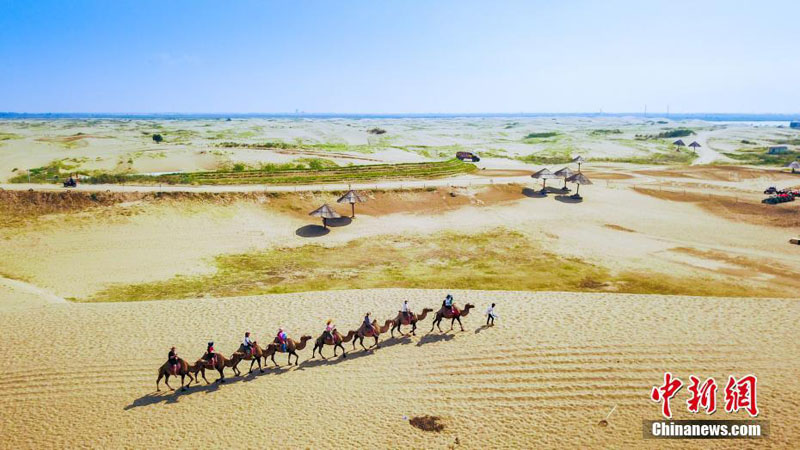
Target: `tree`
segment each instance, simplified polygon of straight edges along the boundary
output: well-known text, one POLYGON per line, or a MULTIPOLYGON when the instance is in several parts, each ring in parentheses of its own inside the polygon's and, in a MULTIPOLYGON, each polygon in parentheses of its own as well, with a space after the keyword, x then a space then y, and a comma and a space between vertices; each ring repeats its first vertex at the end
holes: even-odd
POLYGON ((152 138, 154 142, 159 143, 163 141, 163 139, 162 135, 158 134, 153 134, 152 138))

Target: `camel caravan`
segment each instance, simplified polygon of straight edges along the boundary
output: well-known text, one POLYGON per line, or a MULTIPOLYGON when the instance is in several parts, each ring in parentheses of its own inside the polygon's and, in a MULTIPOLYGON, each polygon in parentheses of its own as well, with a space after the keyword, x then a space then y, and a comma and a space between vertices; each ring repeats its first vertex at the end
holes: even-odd
MULTIPOLYGON (((175 347, 171 348, 167 361, 159 368, 157 382, 157 391, 160 391, 160 382, 163 378, 168 389, 174 390, 169 383, 170 376, 181 378, 181 389, 185 390, 193 383, 199 383, 198 374, 207 384, 211 383, 206 378, 205 370, 218 371, 219 377, 216 381, 221 383, 225 381, 224 368, 231 368, 236 376, 242 375, 237 366, 243 361, 250 361, 249 374, 253 371, 254 365, 258 364, 258 369, 262 374, 269 358, 276 367, 281 367, 275 360, 275 353, 287 353, 288 365, 298 365, 299 359, 297 352, 304 349, 312 337, 306 334, 298 340, 291 339, 283 329, 279 329, 277 336, 263 348, 255 340, 251 340, 249 332, 245 333, 245 337, 238 349, 228 358, 215 351, 213 342, 209 342, 204 356, 191 364, 178 356, 175 347)), ((337 330, 331 319, 327 321, 325 330, 314 342, 311 359, 316 357, 317 351, 324 360, 323 349, 326 345, 333 347, 335 358, 339 349, 343 358, 347 356, 344 344, 350 342, 354 352, 357 341, 364 351, 380 348, 379 336, 389 332, 392 339, 396 330, 403 336, 409 336, 401 331, 403 326, 411 326, 410 334, 414 336, 418 324, 435 310, 426 307, 420 314, 412 313, 406 300, 397 315, 387 320, 381 325, 367 313, 358 329, 350 331, 344 336, 337 330), (374 343, 368 347, 364 346, 364 338, 374 338, 374 343)), ((435 314, 430 332, 437 328, 442 331, 440 325, 443 319, 451 320, 451 331, 457 321, 464 332, 461 318, 467 316, 474 305, 468 303, 461 309, 456 306, 452 296, 448 295, 435 314)), ((487 311, 487 327, 491 319, 492 325, 496 316, 493 304, 487 311)))

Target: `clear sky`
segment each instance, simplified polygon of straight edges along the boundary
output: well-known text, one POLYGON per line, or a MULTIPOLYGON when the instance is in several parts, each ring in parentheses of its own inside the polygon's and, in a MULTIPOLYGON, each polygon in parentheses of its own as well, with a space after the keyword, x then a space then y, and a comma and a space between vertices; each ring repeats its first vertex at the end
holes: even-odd
POLYGON ((800 1, 683 1, 446 1, 426 0, 256 1, 0 0, 0 111, 25 112, 302 112, 363 113, 575 112, 641 112, 647 104, 649 111, 695 112, 800 113, 800 1))

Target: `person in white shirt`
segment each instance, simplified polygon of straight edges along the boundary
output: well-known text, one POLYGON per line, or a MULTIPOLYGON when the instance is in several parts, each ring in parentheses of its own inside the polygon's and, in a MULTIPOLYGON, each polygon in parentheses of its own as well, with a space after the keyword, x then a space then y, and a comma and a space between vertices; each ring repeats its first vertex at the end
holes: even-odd
POLYGON ((253 342, 250 337, 250 333, 249 331, 245 333, 245 336, 243 342, 243 346, 245 350, 246 355, 251 353, 252 347, 253 342))
POLYGON ((401 311, 406 320, 410 323, 411 321, 411 312, 408 303, 407 299, 401 307, 401 311))
POLYGON ((494 310, 496 304, 492 303, 490 307, 486 310, 487 320, 486 324, 488 327, 491 323, 492 327, 494 324, 494 320, 497 316, 494 310))

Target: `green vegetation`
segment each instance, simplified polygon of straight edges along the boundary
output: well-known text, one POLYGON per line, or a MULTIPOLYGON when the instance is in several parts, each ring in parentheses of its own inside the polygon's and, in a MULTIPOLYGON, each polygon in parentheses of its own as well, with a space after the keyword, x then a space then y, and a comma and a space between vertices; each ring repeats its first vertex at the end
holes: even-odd
POLYGON ((17 134, 4 132, 0 132, 0 141, 3 141, 15 139, 19 139, 22 137, 21 136, 17 134))
POLYGON ((696 134, 693 130, 685 128, 678 128, 664 131, 655 135, 641 135, 637 134, 635 138, 640 140, 655 139, 661 139, 676 138, 685 137, 696 134))
POLYGON ((567 163, 571 162, 572 158, 568 154, 554 155, 532 154, 528 155, 522 156, 516 158, 516 159, 527 163, 538 164, 560 164, 567 163))
POLYGON ((560 133, 552 131, 554 132, 533 132, 526 135, 524 139, 537 139, 554 137, 560 135, 558 134, 560 133))
POLYGON ((689 152, 670 151, 666 152, 655 152, 645 155, 620 158, 592 158, 593 161, 606 162, 640 164, 646 165, 649 164, 661 165, 682 164, 689 164, 696 158, 696 154, 689 152))
POLYGON ((109 287, 83 300, 97 302, 190 298, 207 295, 218 297, 324 290, 382 288, 435 288, 496 290, 620 292, 683 295, 719 295, 754 296, 756 290, 724 282, 697 278, 681 279, 661 274, 627 272, 615 275, 607 269, 582 260, 547 252, 521 233, 500 228, 485 232, 469 234, 444 232, 422 237, 388 236, 356 240, 334 247, 311 244, 293 248, 278 248, 260 252, 216 256, 214 274, 195 276, 179 276, 163 281, 109 287))
POLYGON ((455 159, 441 162, 367 165, 340 167, 330 167, 326 160, 314 159, 301 164, 276 165, 266 164, 257 169, 249 169, 242 165, 217 171, 171 174, 155 176, 97 173, 84 182, 97 184, 134 182, 141 183, 189 184, 207 184, 211 185, 230 184, 307 184, 366 181, 393 179, 412 179, 445 177, 477 170, 476 166, 455 159))
POLYGON ((368 133, 378 135, 385 134, 387 130, 377 127, 374 128, 370 129, 369 128, 368 133))
POLYGON ((65 158, 61 160, 55 160, 45 166, 31 169, 26 173, 21 173, 8 180, 12 183, 48 183, 57 182, 62 179, 68 178, 70 173, 79 167, 82 163, 86 161, 86 158, 65 158))
POLYGON ((767 148, 750 148, 746 149, 739 149, 738 152, 728 152, 723 154, 729 157, 744 164, 755 165, 778 166, 783 167, 796 160, 800 160, 800 152, 796 151, 792 151, 781 154, 767 154, 767 148))
POLYGON ((595 136, 599 136, 613 134, 620 134, 624 133, 621 130, 617 129, 594 129, 596 130, 591 130, 589 134, 595 136))
POLYGON ((155 143, 161 143, 163 140, 163 136, 160 134, 154 134, 153 133, 152 138, 155 143))

